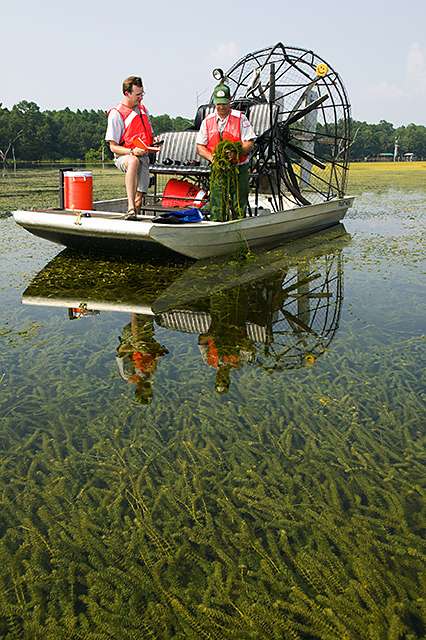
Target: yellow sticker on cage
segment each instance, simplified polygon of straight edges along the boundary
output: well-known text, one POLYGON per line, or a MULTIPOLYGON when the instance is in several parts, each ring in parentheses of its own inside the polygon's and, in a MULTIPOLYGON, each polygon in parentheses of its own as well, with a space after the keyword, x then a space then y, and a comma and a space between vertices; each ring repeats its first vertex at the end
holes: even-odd
POLYGON ((325 63, 319 63, 316 68, 316 72, 317 76, 322 77, 324 77, 328 72, 328 65, 325 63))

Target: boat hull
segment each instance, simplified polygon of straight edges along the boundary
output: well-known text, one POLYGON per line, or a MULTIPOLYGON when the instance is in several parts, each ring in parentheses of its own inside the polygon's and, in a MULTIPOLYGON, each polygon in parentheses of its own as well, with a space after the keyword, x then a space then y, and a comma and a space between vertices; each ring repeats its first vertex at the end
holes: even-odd
POLYGON ((223 223, 206 221, 191 224, 156 224, 150 218, 134 221, 124 220, 122 216, 112 212, 91 212, 89 217, 80 217, 74 213, 53 210, 39 211, 15 211, 13 215, 17 223, 35 235, 62 245, 77 249, 88 250, 96 250, 126 254, 131 251, 141 254, 157 252, 163 248, 192 258, 199 259, 231 254, 244 249, 273 244, 328 228, 342 221, 348 209, 352 204, 353 198, 349 197, 330 201, 223 223))
POLYGON ((55 243, 83 253, 99 253, 107 255, 124 255, 131 254, 132 256, 145 255, 166 255, 171 253, 171 250, 149 238, 139 237, 135 239, 125 237, 111 236, 100 236, 96 234, 88 235, 70 233, 66 231, 58 231, 36 228, 27 228, 28 231, 39 237, 55 243))
POLYGON ((352 204, 354 198, 346 198, 316 205, 306 206, 270 214, 223 223, 210 223, 209 231, 203 229, 203 223, 199 224, 175 226, 171 225, 156 225, 150 234, 161 244, 190 257, 200 259, 230 254, 246 248, 253 248, 268 245, 309 234, 332 226, 342 221, 348 209, 352 204), (191 234, 187 234, 186 226, 192 226, 191 234))

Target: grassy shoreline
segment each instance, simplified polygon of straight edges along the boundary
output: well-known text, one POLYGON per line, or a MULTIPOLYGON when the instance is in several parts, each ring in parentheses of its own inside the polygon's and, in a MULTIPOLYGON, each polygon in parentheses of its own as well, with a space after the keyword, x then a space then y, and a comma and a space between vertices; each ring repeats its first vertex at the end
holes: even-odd
MULTIPOLYGON (((11 169, 0 179, 0 212, 11 211, 18 208, 27 207, 51 207, 57 205, 57 197, 58 177, 57 168, 38 165, 36 168, 32 167, 18 168, 15 174, 11 169)), ((426 177, 426 162, 422 161, 393 163, 389 162, 355 162, 350 164, 349 177, 347 191, 355 194, 370 190, 370 188, 381 189, 402 187, 407 188, 418 188, 419 180, 426 177)), ((83 166, 93 172, 94 180, 94 200, 121 197, 125 196, 123 175, 117 171, 112 163, 106 163, 104 168, 100 165, 88 165, 73 163, 76 168, 83 166)))

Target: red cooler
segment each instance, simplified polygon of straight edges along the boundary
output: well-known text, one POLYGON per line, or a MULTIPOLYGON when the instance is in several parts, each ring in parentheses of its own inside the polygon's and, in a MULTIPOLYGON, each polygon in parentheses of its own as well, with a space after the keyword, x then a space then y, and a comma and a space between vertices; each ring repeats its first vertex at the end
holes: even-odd
POLYGON ((64 208, 74 210, 93 210, 93 184, 92 173, 88 171, 64 171, 64 208))

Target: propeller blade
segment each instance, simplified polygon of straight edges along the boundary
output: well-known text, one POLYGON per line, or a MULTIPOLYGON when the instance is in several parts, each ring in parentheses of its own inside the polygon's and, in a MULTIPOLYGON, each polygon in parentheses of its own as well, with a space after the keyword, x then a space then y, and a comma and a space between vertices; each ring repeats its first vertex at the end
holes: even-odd
POLYGON ((251 79, 248 85, 246 92, 246 97, 249 97, 250 93, 254 93, 255 90, 260 83, 260 69, 255 69, 252 74, 251 79))
POLYGON ((299 191, 300 191, 297 177, 294 172, 291 161, 290 157, 286 154, 284 156, 285 159, 285 163, 284 168, 287 173, 293 187, 299 191))
POLYGON ((321 277, 319 273, 318 273, 312 272, 314 273, 309 274, 305 277, 297 281, 291 285, 283 289, 283 293, 284 292, 288 295, 290 292, 308 284, 321 277))
POLYGON ((299 184, 291 163, 291 160, 284 150, 285 149, 281 149, 281 153, 284 160, 285 161, 283 174, 283 178, 287 188, 297 201, 305 205, 310 205, 311 203, 301 194, 299 184))
POLYGON ((288 147, 303 158, 319 168, 323 170, 326 168, 326 165, 321 162, 304 150, 297 146, 289 142, 288 141, 286 147, 288 147))
MULTIPOLYGON (((323 298, 329 299, 333 297, 333 293, 322 292, 318 292, 320 293, 314 293, 304 294, 304 298, 305 297, 309 299, 325 299, 323 298)), ((296 300, 300 297, 299 294, 295 293, 297 294, 292 294, 288 297, 292 298, 296 300)))
POLYGON ((296 122, 312 111, 318 108, 323 102, 329 98, 329 95, 324 95, 310 103, 304 108, 290 116, 283 124, 287 127, 296 122))
POLYGON ((296 299, 302 297, 311 297, 311 294, 303 294, 303 296, 297 293, 297 289, 304 285, 308 284, 312 282, 318 278, 320 278, 320 274, 314 273, 309 275, 309 276, 290 285, 281 290, 274 296, 273 301, 274 308, 282 306, 285 302, 287 298, 291 298, 296 299), (296 294, 291 292, 296 291, 296 294))
MULTIPOLYGON (((285 310, 281 310, 285 318, 286 318, 290 325, 296 325, 297 329, 303 332, 308 333, 318 338, 318 334, 299 318, 293 314, 285 310)), ((293 329, 294 331, 294 326, 293 329)))
POLYGON ((292 110, 288 117, 290 117, 296 112, 298 111, 300 106, 304 100, 305 100, 307 95, 321 78, 318 75, 315 79, 308 84, 302 94, 297 101, 292 110))

